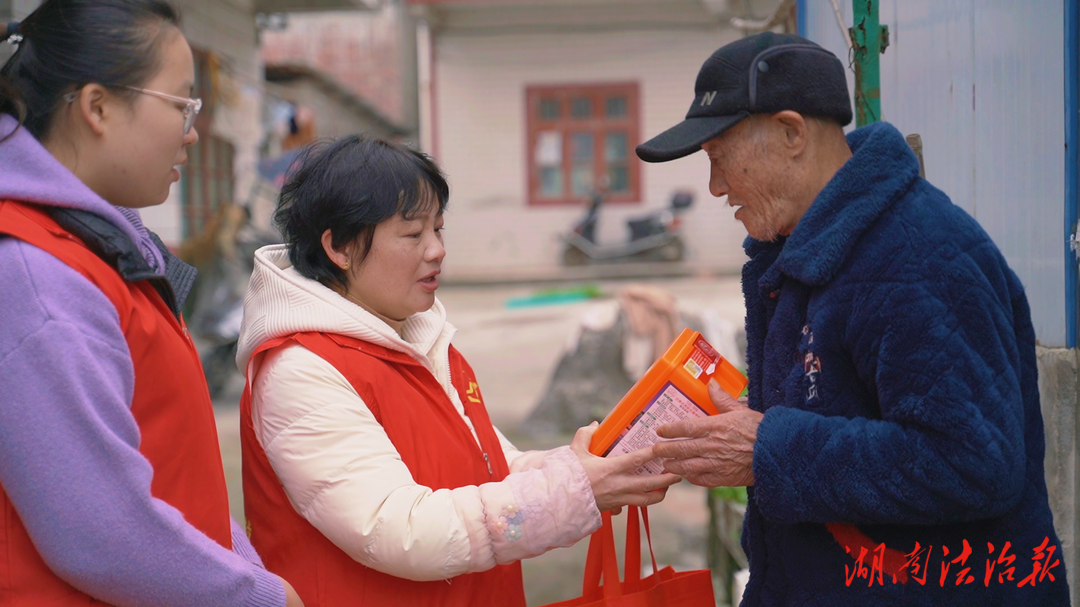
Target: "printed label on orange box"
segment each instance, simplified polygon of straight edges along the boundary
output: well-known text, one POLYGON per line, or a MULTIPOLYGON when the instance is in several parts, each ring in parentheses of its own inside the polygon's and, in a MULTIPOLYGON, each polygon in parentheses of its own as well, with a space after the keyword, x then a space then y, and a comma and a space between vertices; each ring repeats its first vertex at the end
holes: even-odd
MULTIPOLYGON (((746 377, 726 360, 696 332, 686 328, 621 400, 600 425, 593 437, 589 452, 597 455, 612 456, 631 452, 651 445, 660 440, 655 431, 662 425, 685 419, 719 414, 708 393, 708 382, 716 380, 723 390, 736 399, 748 384, 746 377)), ((639 469, 635 474, 659 474, 664 469, 661 461, 654 461, 639 469)))
MULTIPOLYGON (((629 453, 650 446, 663 439, 657 435, 657 429, 662 425, 694 417, 704 417, 710 414, 694 403, 686 394, 669 382, 658 395, 631 423, 615 441, 603 456, 615 456, 629 453)), ((664 467, 662 461, 658 459, 649 462, 631 474, 643 475, 662 474, 664 467)))
POLYGON ((704 373, 706 382, 710 379, 715 372, 717 364, 723 359, 705 340, 699 337, 694 343, 694 347, 684 367, 687 372, 696 379, 701 379, 704 373))

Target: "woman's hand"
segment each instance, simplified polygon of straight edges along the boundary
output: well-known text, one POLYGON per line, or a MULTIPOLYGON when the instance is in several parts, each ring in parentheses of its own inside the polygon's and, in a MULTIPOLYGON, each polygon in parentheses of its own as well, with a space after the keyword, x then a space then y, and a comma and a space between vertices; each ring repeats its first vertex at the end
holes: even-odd
POLYGON ((601 511, 617 510, 626 505, 647 506, 662 501, 669 486, 680 481, 681 477, 668 473, 657 475, 634 476, 630 473, 656 457, 651 446, 631 453, 609 458, 598 457, 590 453, 588 449, 598 425, 595 421, 591 426, 580 428, 575 435, 570 447, 584 467, 593 490, 597 507, 601 511))

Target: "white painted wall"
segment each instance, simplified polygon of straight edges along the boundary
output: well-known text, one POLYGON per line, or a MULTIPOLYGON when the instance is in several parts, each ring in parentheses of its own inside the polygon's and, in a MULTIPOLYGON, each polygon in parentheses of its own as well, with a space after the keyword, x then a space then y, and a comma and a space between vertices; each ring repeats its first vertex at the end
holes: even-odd
MULTIPOLYGON (((644 140, 681 121, 693 97, 693 85, 700 66, 716 49, 740 36, 735 30, 683 29, 664 30, 600 31, 551 34, 477 35, 438 33, 435 39, 435 56, 437 156, 451 183, 451 205, 447 220, 446 242, 449 252, 445 266, 448 276, 474 274, 487 270, 557 269, 561 248, 556 236, 568 229, 583 210, 579 207, 528 207, 527 200, 525 87, 537 84, 590 83, 637 81, 641 92, 641 135, 644 140)), ((708 194, 708 163, 701 153, 678 161, 642 167, 643 200, 637 205, 607 207, 601 219, 600 239, 623 238, 625 217, 666 206, 673 190, 686 187, 697 194, 694 208, 685 216, 684 235, 688 245, 688 261, 707 268, 739 269, 745 258, 740 245, 747 234, 730 209, 708 194)), ((423 123, 430 130, 430 115, 423 123)))
POLYGON ((182 240, 182 221, 180 201, 180 182, 175 182, 170 188, 169 195, 164 204, 141 208, 139 212, 144 223, 149 229, 153 231, 169 246, 177 246, 182 240))

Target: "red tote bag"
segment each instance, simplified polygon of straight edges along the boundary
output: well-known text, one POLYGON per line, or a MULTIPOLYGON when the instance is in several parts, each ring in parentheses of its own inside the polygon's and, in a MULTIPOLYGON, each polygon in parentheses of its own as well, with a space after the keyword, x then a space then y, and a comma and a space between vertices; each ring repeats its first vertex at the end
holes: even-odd
POLYGON ((627 517, 627 535, 625 557, 625 575, 623 581, 619 580, 611 513, 604 512, 602 526, 591 538, 586 564, 582 597, 552 604, 545 607, 716 607, 710 570, 678 572, 669 566, 658 571, 652 547, 647 511, 630 505, 627 517), (654 573, 641 579, 641 545, 639 510, 646 532, 654 573))

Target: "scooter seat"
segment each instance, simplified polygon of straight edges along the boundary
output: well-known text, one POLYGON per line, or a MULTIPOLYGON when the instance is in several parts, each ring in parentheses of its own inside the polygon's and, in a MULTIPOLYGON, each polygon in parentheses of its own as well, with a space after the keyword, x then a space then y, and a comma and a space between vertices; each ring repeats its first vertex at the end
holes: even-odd
POLYGON ((636 240, 657 234, 665 233, 665 228, 659 216, 655 214, 646 217, 627 220, 627 225, 630 231, 631 240, 636 240))

